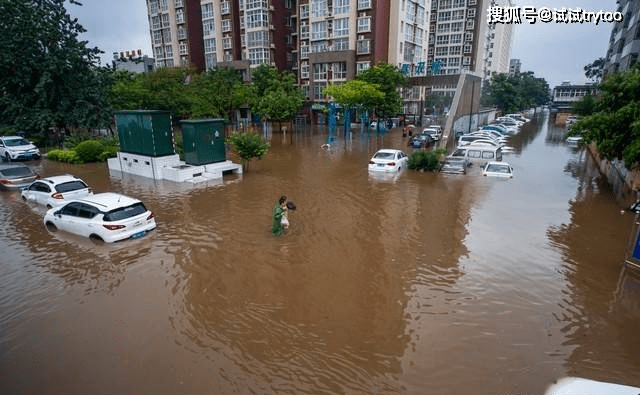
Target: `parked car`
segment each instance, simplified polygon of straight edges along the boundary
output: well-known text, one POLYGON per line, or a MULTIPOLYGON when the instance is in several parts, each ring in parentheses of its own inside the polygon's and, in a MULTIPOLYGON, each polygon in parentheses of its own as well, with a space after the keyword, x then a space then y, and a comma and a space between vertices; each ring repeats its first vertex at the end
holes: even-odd
POLYGON ((502 148, 486 145, 479 145, 472 144, 461 147, 458 147, 449 157, 458 157, 466 159, 469 164, 479 164, 484 165, 490 161, 502 161, 502 148))
POLYGON ((409 140, 408 145, 414 148, 423 148, 433 143, 433 138, 428 134, 422 134, 414 136, 409 140))
POLYGON ((88 186, 84 181, 69 174, 65 175, 43 178, 32 183, 23 189, 21 193, 22 199, 26 201, 31 201, 45 206, 49 208, 56 207, 75 199, 82 198, 93 194, 92 190, 88 186))
POLYGON ((108 192, 88 196, 48 210, 43 219, 45 226, 52 231, 60 230, 97 240, 101 240, 108 243, 142 236, 156 227, 154 214, 146 208, 140 200, 115 193, 108 192))
POLYGON ((497 146, 505 145, 497 141, 488 136, 482 135, 467 134, 462 136, 458 139, 457 146, 464 146, 476 141, 480 141, 480 142, 497 146))
POLYGON ((422 134, 427 134, 431 136, 432 140, 436 141, 440 140, 442 134, 439 128, 429 127, 424 129, 423 128, 422 134))
POLYGON ((33 172, 31 168, 23 164, 13 163, 11 164, 0 164, 0 189, 7 190, 17 190, 29 185, 39 177, 33 172))
POLYGON ((0 136, 0 157, 7 162, 15 160, 39 159, 41 156, 39 149, 29 141, 20 136, 0 136))
POLYGON ((469 164, 468 159, 464 157, 454 157, 448 156, 445 160, 442 165, 440 171, 441 173, 450 174, 466 174, 467 168, 469 164))
POLYGON ((494 123, 492 124, 485 125, 479 130, 493 130, 498 132, 504 135, 516 134, 518 130, 516 127, 508 127, 505 125, 494 123))
POLYGON ((582 137, 580 136, 573 136, 566 138, 566 144, 571 147, 578 147, 582 141, 582 137))
POLYGON ((507 116, 512 118, 516 120, 516 121, 520 121, 524 123, 526 123, 530 121, 530 119, 525 118, 525 117, 518 113, 513 113, 515 114, 507 114, 507 116))
POLYGON ((397 172, 404 168, 406 168, 408 160, 408 156, 403 151, 394 149, 381 149, 375 153, 369 162, 368 169, 370 171, 397 172))
POLYGON ((488 162, 485 166, 483 170, 483 176, 503 177, 512 178, 514 172, 512 167, 509 163, 505 162, 488 162))

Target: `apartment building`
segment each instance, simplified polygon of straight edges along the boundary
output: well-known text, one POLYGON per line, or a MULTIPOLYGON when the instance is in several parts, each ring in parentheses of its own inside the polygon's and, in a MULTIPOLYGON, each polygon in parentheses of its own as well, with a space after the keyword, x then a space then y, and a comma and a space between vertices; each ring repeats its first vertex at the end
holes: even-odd
POLYGON ((605 59, 605 64, 603 69, 604 75, 619 71, 623 71, 628 69, 638 60, 638 56, 640 52, 640 2, 633 0, 617 0, 618 7, 617 11, 623 15, 623 21, 614 23, 613 24, 608 50, 605 59))
POLYGON ((515 59, 515 58, 510 60, 509 70, 509 74, 511 75, 515 75, 520 74, 522 64, 520 59, 515 59))

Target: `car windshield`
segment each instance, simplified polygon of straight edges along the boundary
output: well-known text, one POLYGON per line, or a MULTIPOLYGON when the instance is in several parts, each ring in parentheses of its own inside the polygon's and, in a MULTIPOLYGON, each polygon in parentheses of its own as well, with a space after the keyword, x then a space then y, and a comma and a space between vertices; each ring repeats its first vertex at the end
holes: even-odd
POLYGON ((109 222, 121 220, 133 217, 141 214, 146 212, 147 210, 142 202, 139 202, 132 205, 126 207, 122 207, 105 213, 104 217, 104 221, 109 222))
POLYGON ((379 152, 374 155, 375 160, 376 159, 393 159, 394 157, 394 153, 388 152, 379 152))
POLYGON ((59 184, 55 187, 56 191, 62 193, 83 189, 87 188, 87 185, 83 182, 78 180, 76 181, 71 181, 59 184))
POLYGON ((8 139, 4 140, 6 146, 10 147, 15 146, 29 145, 30 143, 26 140, 22 138, 18 138, 20 139, 8 139))
POLYGON ((458 149, 452 153, 451 156, 452 157, 464 157, 466 154, 466 150, 462 149, 458 149))
POLYGON ((5 177, 20 177, 31 176, 34 174, 33 173, 29 167, 23 166, 25 167, 16 167, 4 169, 0 170, 0 174, 5 177))
POLYGON ((500 173, 510 173, 510 170, 508 166, 502 165, 492 164, 488 164, 486 170, 487 172, 500 173))

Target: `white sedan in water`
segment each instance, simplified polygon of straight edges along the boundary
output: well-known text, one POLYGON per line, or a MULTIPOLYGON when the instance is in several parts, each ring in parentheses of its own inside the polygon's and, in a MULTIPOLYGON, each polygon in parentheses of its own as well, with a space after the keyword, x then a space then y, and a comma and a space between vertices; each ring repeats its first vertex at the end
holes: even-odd
POLYGON ((512 178, 514 172, 512 167, 509 163, 503 162, 497 162, 488 162, 485 166, 483 170, 483 175, 486 176, 512 178))
POLYGON ((369 162, 368 169, 369 171, 392 172, 398 172, 403 168, 407 168, 408 156, 403 151, 394 149, 381 149, 375 153, 369 162))

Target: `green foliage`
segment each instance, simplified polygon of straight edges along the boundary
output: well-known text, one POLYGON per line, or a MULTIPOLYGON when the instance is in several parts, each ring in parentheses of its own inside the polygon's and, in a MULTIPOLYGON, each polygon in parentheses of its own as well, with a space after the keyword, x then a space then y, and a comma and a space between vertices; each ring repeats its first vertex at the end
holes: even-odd
POLYGON ((270 146, 270 144, 264 141, 261 135, 252 130, 244 132, 235 131, 226 139, 226 143, 230 144, 235 151, 239 154, 243 164, 248 161, 254 158, 258 158, 259 159, 267 153, 270 146))
POLYGON ((355 79, 367 82, 376 86, 384 95, 381 99, 374 101, 374 106, 379 115, 385 116, 391 116, 397 114, 402 110, 403 102, 398 88, 404 86, 408 86, 409 82, 409 78, 404 75, 398 67, 384 63, 380 63, 374 67, 370 68, 359 74, 355 79))
MULTIPOLYGON (((78 126, 97 128, 106 126, 113 116, 107 101, 106 88, 110 83, 110 72, 98 67, 101 50, 89 47, 80 37, 86 30, 66 10, 64 0, 43 0, 37 1, 15 0, 1 0, 0 5, 0 74, 0 116, 4 123, 18 130, 43 132, 53 126, 61 129, 78 126)), ((73 0, 71 5, 80 5, 73 0)))
POLYGON ((75 151, 79 159, 83 162, 95 162, 100 160, 102 154, 105 150, 105 146, 99 141, 95 140, 87 140, 80 143, 75 147, 75 151))
POLYGON ((204 73, 194 75, 188 87, 188 91, 192 101, 191 116, 195 118, 230 118, 232 110, 248 103, 251 99, 252 92, 249 86, 245 84, 239 71, 229 67, 218 67, 214 69, 204 73))
POLYGON ((603 74, 603 70, 605 62, 605 58, 601 57, 584 67, 585 75, 587 78, 597 82, 601 80, 603 74))
POLYGON ((580 100, 572 104, 572 112, 576 114, 583 115, 590 115, 595 111, 596 107, 596 102, 595 98, 591 95, 586 95, 580 100))
POLYGON ((0 136, 8 136, 15 135, 15 129, 11 127, 3 127, 1 128, 0 129, 0 136))
POLYGON ((292 119, 303 105, 304 99, 302 90, 296 86, 295 77, 289 73, 281 73, 274 67, 263 64, 254 70, 252 75, 253 81, 253 101, 252 110, 272 121, 284 121, 292 119))
POLYGON ((47 159, 53 161, 63 162, 64 163, 81 164, 84 162, 79 158, 74 150, 52 150, 47 153, 47 159))
POLYGON ((549 100, 549 87, 546 81, 541 78, 536 78, 532 72, 527 72, 515 75, 501 74, 494 75, 491 81, 484 88, 482 103, 486 105, 496 105, 504 114, 513 113, 547 103, 549 100))
POLYGON ((640 167, 640 63, 636 63, 631 69, 609 75, 599 86, 600 95, 594 98, 594 108, 590 114, 580 117, 567 134, 572 136, 581 135, 585 144, 594 142, 601 155, 610 160, 617 158, 623 159, 627 167, 631 169, 640 167))
POLYGON ((407 165, 409 169, 434 171, 438 169, 441 155, 446 154, 446 150, 442 148, 438 148, 435 150, 420 150, 412 152, 409 156, 407 165))
POLYGON ((379 90, 377 85, 369 83, 365 81, 357 80, 353 80, 341 85, 333 84, 324 89, 324 94, 332 96, 335 102, 346 108, 352 108, 369 111, 373 110, 376 104, 380 102, 384 97, 384 93, 379 90))
POLYGON ((119 150, 119 148, 115 146, 105 146, 103 151, 98 157, 98 161, 102 162, 107 160, 109 158, 117 157, 117 153, 119 150))

